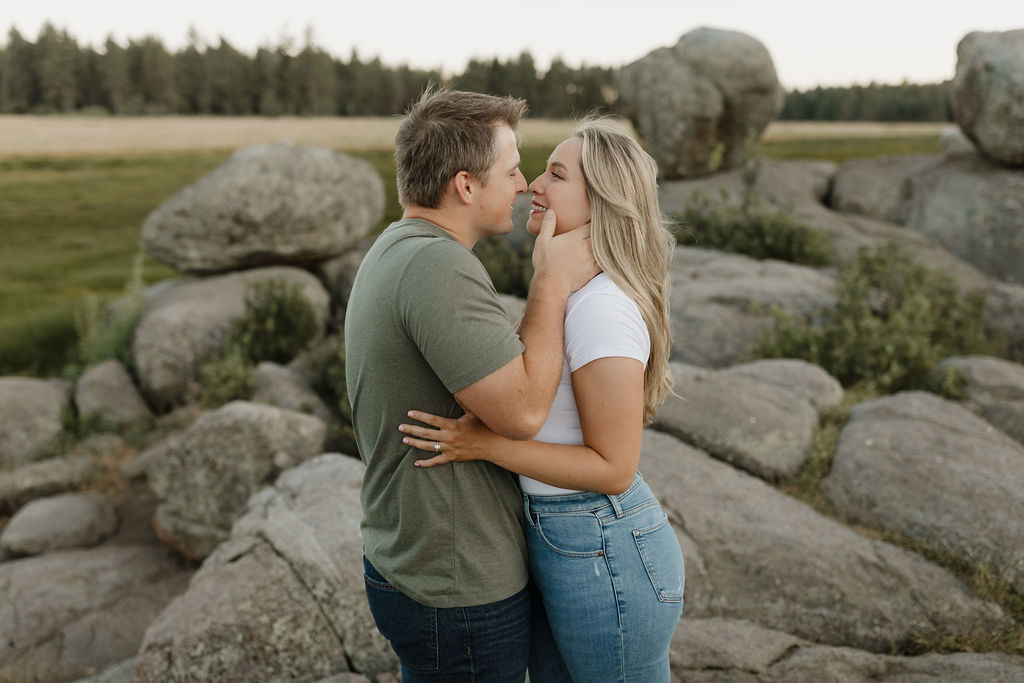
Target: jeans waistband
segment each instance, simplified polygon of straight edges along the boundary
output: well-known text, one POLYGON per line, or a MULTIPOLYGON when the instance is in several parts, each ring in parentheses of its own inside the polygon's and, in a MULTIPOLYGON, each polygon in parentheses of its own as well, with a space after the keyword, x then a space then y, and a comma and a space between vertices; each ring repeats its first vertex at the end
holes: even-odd
POLYGON ((623 516, 623 511, 628 510, 654 497, 639 472, 637 472, 629 488, 621 494, 605 494, 590 492, 585 492, 560 495, 543 495, 523 494, 525 511, 531 513, 597 512, 605 508, 612 510, 617 518, 623 516))

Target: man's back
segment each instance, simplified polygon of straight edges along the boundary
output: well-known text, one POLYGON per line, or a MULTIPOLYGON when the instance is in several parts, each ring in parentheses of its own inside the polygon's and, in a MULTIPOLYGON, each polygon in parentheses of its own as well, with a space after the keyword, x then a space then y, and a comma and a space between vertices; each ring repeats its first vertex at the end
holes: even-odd
POLYGON ((456 418, 462 413, 452 394, 497 370, 523 352, 523 346, 506 319, 487 274, 476 257, 446 231, 426 221, 411 218, 394 224, 381 234, 362 262, 346 311, 346 372, 357 444, 367 468, 362 489, 364 551, 371 564, 397 588, 420 603, 435 607, 465 606, 501 600, 519 591, 526 584, 525 544, 521 530, 522 501, 514 476, 484 461, 426 469, 413 467, 417 453, 404 444, 396 426, 407 419, 406 412, 413 408, 456 418))

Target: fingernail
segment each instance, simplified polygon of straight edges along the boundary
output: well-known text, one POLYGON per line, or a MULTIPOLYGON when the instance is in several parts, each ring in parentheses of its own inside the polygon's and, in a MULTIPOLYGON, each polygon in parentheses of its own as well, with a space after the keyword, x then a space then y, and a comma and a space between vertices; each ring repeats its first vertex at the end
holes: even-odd
POLYGON ((405 426, 403 425, 399 425, 398 430, 404 432, 405 428, 405 426))
POLYGON ((411 417, 413 415, 413 411, 409 411, 408 413, 407 411, 407 415, 411 417))
POLYGON ((403 438, 403 440, 402 440, 404 444, 408 444, 409 440, 408 438, 403 438))

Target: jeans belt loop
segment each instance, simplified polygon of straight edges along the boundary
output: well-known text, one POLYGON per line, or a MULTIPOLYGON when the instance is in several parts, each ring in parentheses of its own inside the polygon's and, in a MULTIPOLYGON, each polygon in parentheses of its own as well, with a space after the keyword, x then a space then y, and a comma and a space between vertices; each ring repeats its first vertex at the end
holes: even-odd
POLYGON ((615 512, 616 519, 621 519, 623 516, 623 511, 621 506, 617 495, 613 494, 606 494, 615 512))

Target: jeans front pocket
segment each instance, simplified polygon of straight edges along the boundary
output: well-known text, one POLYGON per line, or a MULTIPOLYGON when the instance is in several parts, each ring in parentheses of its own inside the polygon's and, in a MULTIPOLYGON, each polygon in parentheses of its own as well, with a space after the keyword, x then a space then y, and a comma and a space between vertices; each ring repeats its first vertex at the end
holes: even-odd
POLYGON ((593 513, 534 513, 531 517, 535 530, 546 546, 555 552, 564 556, 582 558, 602 556, 604 552, 603 535, 600 522, 593 513))
POLYGON ((386 638, 404 665, 411 669, 428 671, 437 669, 439 665, 437 616, 437 609, 425 606, 413 600, 394 587, 364 558, 364 583, 371 613, 381 634, 386 638))
POLYGON ((685 579, 682 553, 675 533, 668 521, 667 516, 663 516, 662 520, 654 525, 633 531, 635 542, 645 568, 658 599, 662 602, 682 602, 685 579))

